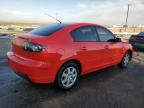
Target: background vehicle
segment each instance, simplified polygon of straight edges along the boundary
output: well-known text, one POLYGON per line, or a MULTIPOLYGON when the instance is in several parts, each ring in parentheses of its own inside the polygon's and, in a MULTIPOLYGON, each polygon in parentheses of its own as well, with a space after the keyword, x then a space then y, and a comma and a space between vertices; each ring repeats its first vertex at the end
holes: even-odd
POLYGON ((136 49, 140 49, 144 50, 144 32, 141 32, 137 35, 132 35, 129 40, 129 43, 132 44, 133 48, 136 49))
POLYGON ((14 36, 11 34, 0 34, 0 38, 12 38, 14 36))
POLYGON ((27 34, 20 36, 15 37, 12 43, 12 51, 7 53, 9 65, 15 70, 17 74, 28 77, 32 82, 39 83, 52 83, 56 82, 59 88, 67 90, 73 87, 77 83, 79 75, 83 75, 112 65, 119 64, 120 67, 125 68, 129 65, 128 64, 132 57, 132 48, 130 44, 121 41, 121 39, 117 38, 108 30, 104 27, 95 24, 83 23, 67 24, 61 23, 63 24, 53 24, 36 29, 27 34))

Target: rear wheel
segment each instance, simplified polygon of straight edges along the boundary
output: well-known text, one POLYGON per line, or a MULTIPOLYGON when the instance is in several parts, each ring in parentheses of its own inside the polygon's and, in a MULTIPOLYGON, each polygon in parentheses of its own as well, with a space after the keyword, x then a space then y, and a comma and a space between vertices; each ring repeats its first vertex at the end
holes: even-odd
POLYGON ((130 61, 131 56, 129 52, 127 52, 124 56, 122 60, 119 65, 121 68, 127 68, 128 65, 130 61))
POLYGON ((59 71, 57 76, 57 80, 56 80, 58 88, 65 90, 67 90, 75 86, 77 82, 79 75, 80 71, 78 70, 80 70, 76 63, 70 62, 68 63, 63 65, 61 69, 59 71))

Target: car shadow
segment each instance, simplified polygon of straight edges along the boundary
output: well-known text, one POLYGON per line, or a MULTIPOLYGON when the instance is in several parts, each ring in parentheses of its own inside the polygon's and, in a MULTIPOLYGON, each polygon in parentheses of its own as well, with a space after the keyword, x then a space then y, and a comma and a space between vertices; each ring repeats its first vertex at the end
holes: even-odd
MULTIPOLYGON (((53 98, 61 96, 66 94, 67 93, 74 93, 80 90, 82 89, 80 88, 86 88, 84 87, 89 88, 91 86, 96 85, 98 83, 103 82, 107 82, 105 81, 110 80, 117 75, 121 73, 119 72, 124 72, 121 70, 116 66, 111 66, 113 67, 109 67, 105 69, 94 72, 80 77, 79 81, 76 87, 75 87, 68 91, 64 91, 60 90, 57 88, 56 88, 54 84, 36 84, 30 83, 30 87, 35 90, 36 90, 35 92, 39 93, 37 92, 42 93, 39 95, 43 96, 42 95, 46 95, 46 94, 48 95, 43 97, 45 97, 50 99, 53 98)), ((45 98, 40 98, 43 99, 45 98)))
POLYGON ((126 70, 119 69, 119 67, 117 66, 113 66, 97 71, 90 74, 85 75, 81 77, 80 78, 77 86, 68 91, 63 91, 58 89, 53 85, 55 84, 34 84, 15 75, 14 73, 10 72, 11 71, 13 70, 9 69, 9 74, 12 76, 13 76, 13 80, 11 80, 10 84, 4 88, 6 90, 2 91, 2 93, 3 99, 0 99, 0 104, 5 104, 9 107, 20 107, 22 106, 36 104, 36 103, 40 104, 41 102, 48 101, 48 105, 49 103, 49 101, 61 98, 62 97, 67 97, 75 95, 78 95, 81 91, 86 90, 95 90, 103 84, 104 84, 109 81, 111 81, 116 78, 116 76, 125 72, 126 70))

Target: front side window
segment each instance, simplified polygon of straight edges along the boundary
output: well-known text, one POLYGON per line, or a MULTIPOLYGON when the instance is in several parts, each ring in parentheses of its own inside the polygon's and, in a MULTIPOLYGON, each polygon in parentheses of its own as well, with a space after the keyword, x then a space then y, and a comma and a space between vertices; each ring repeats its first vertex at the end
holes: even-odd
POLYGON ((87 42, 91 42, 89 41, 93 42, 97 40, 97 35, 95 27, 91 26, 84 26, 86 27, 81 27, 71 32, 72 37, 74 40, 75 41, 87 42))
POLYGON ((107 30, 106 29, 101 27, 97 27, 97 31, 99 36, 100 41, 107 42, 113 39, 115 39, 115 38, 112 33, 107 30))

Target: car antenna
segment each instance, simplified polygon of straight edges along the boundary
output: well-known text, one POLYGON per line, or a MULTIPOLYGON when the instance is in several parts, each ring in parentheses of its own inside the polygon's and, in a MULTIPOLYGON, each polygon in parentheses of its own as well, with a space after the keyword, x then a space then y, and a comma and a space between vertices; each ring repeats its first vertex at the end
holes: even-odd
POLYGON ((56 18, 52 16, 47 13, 44 14, 46 15, 57 21, 61 24, 62 22, 56 18))

